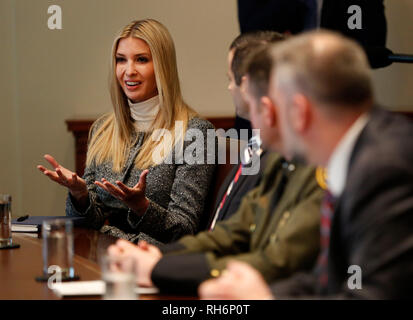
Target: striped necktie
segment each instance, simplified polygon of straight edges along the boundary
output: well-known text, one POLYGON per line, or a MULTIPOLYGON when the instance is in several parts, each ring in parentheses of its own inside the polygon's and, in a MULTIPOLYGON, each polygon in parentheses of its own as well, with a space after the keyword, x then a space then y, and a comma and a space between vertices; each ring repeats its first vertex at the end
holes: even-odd
POLYGON ((321 292, 323 292, 327 289, 328 281, 328 260, 330 240, 331 225, 333 217, 334 209, 336 201, 335 197, 327 190, 321 205, 320 237, 320 252, 316 266, 315 270, 318 280, 318 284, 321 292))

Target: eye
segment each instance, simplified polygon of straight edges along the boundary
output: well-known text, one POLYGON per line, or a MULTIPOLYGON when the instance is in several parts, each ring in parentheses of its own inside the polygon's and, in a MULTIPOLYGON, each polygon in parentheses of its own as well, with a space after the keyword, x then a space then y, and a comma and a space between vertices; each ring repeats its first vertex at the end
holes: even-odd
POLYGON ((137 58, 137 62, 144 63, 148 62, 149 60, 147 57, 141 56, 137 58))
POLYGON ((116 57, 116 63, 119 63, 127 61, 124 59, 126 58, 121 57, 116 57))

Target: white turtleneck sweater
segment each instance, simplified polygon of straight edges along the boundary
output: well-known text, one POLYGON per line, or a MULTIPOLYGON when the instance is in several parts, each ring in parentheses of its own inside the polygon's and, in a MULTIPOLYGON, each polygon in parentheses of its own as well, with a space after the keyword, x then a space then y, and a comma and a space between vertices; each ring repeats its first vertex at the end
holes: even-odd
POLYGON ((138 131, 144 132, 148 130, 155 118, 159 111, 160 106, 159 99, 159 94, 145 101, 134 103, 128 99, 129 108, 130 106, 131 115, 135 122, 134 123, 135 129, 138 131))

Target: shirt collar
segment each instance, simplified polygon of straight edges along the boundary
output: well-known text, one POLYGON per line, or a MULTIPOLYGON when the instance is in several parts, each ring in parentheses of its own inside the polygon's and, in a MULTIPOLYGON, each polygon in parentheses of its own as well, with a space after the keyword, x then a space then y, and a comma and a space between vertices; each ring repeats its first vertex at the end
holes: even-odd
POLYGON ((329 160, 327 168, 327 183, 329 191, 336 197, 339 197, 342 193, 345 187, 350 158, 355 144, 359 136, 366 125, 370 117, 368 113, 364 113, 359 117, 347 131, 334 150, 329 160))
POLYGON ((254 155, 260 157, 263 151, 261 147, 262 143, 259 133, 254 130, 253 129, 253 134, 251 138, 249 140, 242 153, 241 154, 241 162, 244 166, 249 164, 252 162, 252 158, 254 155))

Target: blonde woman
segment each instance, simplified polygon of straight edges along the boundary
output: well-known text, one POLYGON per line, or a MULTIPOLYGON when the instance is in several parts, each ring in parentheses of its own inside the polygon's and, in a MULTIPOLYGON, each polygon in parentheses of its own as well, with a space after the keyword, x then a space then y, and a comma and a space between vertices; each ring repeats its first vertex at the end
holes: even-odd
POLYGON ((114 111, 102 117, 95 122, 90 131, 85 173, 83 179, 62 166, 50 155, 45 155, 45 159, 53 166, 54 170, 49 170, 42 166, 37 168, 52 180, 68 188, 69 192, 66 204, 66 215, 86 217, 90 225, 106 233, 135 242, 139 240, 146 240, 152 243, 166 243, 197 231, 214 168, 214 164, 207 164, 208 150, 206 142, 202 161, 191 165, 184 159, 177 157, 177 150, 184 154, 186 149, 192 142, 188 129, 196 129, 207 138, 207 129, 214 129, 211 123, 200 118, 183 100, 180 89, 174 44, 168 31, 160 22, 150 19, 133 22, 126 26, 115 40, 112 51, 112 63, 110 79, 110 91, 114 111), (162 135, 164 128, 173 134, 162 135))

